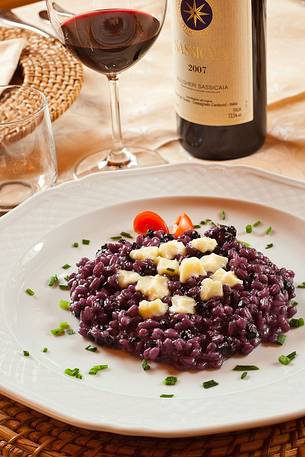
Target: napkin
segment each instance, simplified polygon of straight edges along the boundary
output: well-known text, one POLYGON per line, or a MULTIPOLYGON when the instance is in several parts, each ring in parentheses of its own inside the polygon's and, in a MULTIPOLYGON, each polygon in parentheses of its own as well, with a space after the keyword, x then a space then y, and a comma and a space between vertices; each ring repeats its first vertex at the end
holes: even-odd
POLYGON ((0 85, 8 85, 10 82, 17 67, 20 57, 22 51, 26 45, 26 39, 22 38, 13 39, 2 41, 0 41, 0 85))

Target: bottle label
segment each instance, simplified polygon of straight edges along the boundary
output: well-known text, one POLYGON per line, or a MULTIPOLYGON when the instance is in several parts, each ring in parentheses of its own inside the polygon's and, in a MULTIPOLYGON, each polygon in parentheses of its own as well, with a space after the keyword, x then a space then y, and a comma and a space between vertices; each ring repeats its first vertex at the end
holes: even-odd
POLYGON ((194 123, 211 126, 237 125, 252 121, 254 117, 253 108, 253 62, 252 39, 252 13, 251 0, 174 0, 174 47, 176 78, 176 111, 180 117, 194 123))

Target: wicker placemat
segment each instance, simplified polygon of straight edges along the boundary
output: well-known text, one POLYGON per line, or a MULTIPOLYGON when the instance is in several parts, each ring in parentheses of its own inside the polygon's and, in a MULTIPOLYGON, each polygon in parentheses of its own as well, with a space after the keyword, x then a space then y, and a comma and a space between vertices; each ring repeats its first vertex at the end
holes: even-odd
POLYGON ((36 88, 40 90, 47 96, 51 118, 54 121, 68 109, 75 100, 79 94, 83 83, 83 71, 82 66, 61 44, 58 40, 50 38, 45 38, 35 33, 20 29, 0 27, 0 41, 20 37, 24 37, 27 41, 27 45, 23 51, 20 60, 18 68, 11 84, 20 84, 36 88))
POLYGON ((203 437, 172 439, 163 439, 121 436, 108 433, 93 432, 77 428, 49 418, 15 402, 0 395, 0 454, 6 457, 27 457, 31 456, 50 457, 164 457, 305 457, 305 418, 272 427, 267 427, 246 431, 203 437))

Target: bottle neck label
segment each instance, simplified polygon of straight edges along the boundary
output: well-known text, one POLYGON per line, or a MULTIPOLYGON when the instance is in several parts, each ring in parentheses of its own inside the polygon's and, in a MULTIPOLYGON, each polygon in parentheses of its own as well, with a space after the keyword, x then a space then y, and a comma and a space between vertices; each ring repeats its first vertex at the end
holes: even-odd
POLYGON ((176 110, 180 117, 194 123, 211 126, 239 125, 253 120, 253 54, 252 31, 252 0, 174 0, 172 4, 173 10, 173 21, 176 88, 176 110))

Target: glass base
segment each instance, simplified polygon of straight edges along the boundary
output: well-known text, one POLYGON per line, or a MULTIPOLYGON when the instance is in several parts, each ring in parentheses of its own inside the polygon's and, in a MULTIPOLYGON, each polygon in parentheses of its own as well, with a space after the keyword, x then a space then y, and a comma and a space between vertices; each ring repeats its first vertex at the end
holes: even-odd
POLYGON ((26 182, 20 181, 8 181, 0 184, 0 212, 1 214, 9 211, 17 206, 32 195, 34 192, 30 184, 26 182))
POLYGON ((123 163, 117 164, 108 160, 109 155, 111 151, 109 150, 110 149, 91 154, 81 160, 76 166, 74 170, 74 177, 79 178, 94 173, 102 171, 109 171, 139 167, 144 167, 160 165, 167 163, 159 154, 157 151, 139 147, 126 147, 124 152, 127 152, 128 159, 123 163))

